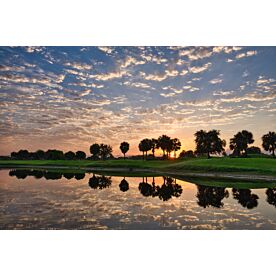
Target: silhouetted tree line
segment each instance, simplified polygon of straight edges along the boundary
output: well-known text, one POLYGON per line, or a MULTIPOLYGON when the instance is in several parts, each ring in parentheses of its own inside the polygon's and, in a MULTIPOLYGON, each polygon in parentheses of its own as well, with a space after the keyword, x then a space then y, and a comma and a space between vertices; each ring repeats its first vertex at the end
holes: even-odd
POLYGON ((176 157, 176 153, 181 147, 181 143, 179 139, 177 138, 172 138, 166 135, 162 135, 157 139, 154 138, 150 139, 146 138, 140 141, 139 146, 138 144, 139 152, 140 150, 143 154, 143 159, 148 157, 148 152, 151 151, 152 153, 153 158, 155 157, 155 153, 156 149, 161 149, 163 152, 163 158, 169 158, 171 153, 174 152, 174 156, 176 157))
POLYGON ((71 151, 64 153, 60 150, 54 150, 56 149, 52 150, 48 150, 46 151, 40 150, 35 151, 37 152, 30 152, 27 150, 20 150, 17 152, 13 152, 11 153, 11 157, 12 159, 21 160, 82 160, 86 159, 86 153, 82 151, 78 151, 75 153, 71 151))
MULTIPOLYGON (((196 150, 183 151, 179 154, 179 158, 190 158, 198 156, 206 156, 211 159, 211 155, 226 155, 225 149, 226 141, 220 138, 220 131, 215 129, 210 131, 200 130, 193 135, 195 136, 196 150)), ((163 159, 168 159, 173 152, 176 159, 176 154, 181 148, 181 141, 177 138, 172 138, 166 135, 161 135, 158 139, 152 138, 153 139, 146 138, 140 141, 138 147, 143 155, 143 159, 148 159, 148 152, 151 152, 151 157, 156 159, 155 154, 157 149, 161 149, 163 153, 163 159)), ((74 152, 70 151, 63 153, 62 151, 53 149, 45 151, 41 150, 34 152, 28 152, 28 150, 21 150, 11 153, 11 158, 23 160, 25 159, 42 160, 82 160, 87 158, 85 152, 81 151, 74 152)), ((250 144, 254 143, 253 134, 245 129, 236 134, 230 140, 229 148, 233 151, 231 156, 241 157, 245 157, 249 154, 261 154, 261 148, 253 146, 249 147, 250 144)), ((90 146, 90 150, 91 156, 86 159, 97 160, 104 160, 114 158, 112 154, 113 150, 111 146, 107 144, 102 144, 95 143, 90 146)), ((275 157, 276 139, 276 132, 270 132, 262 136, 262 147, 267 151, 271 152, 273 157, 275 157)), ((124 157, 130 148, 130 144, 125 141, 120 144, 120 149, 124 157)))
POLYGON ((113 158, 112 152, 113 150, 111 146, 106 144, 98 144, 96 143, 90 146, 90 153, 92 154, 90 158, 89 159, 97 160, 101 159, 104 160, 108 159, 113 158))

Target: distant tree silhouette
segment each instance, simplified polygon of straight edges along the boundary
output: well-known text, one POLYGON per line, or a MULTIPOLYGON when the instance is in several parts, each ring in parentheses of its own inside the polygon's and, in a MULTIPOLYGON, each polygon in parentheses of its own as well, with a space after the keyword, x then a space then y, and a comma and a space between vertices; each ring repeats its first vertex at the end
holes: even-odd
POLYGON ((99 155, 102 160, 105 160, 114 156, 112 156, 112 151, 113 151, 111 146, 106 144, 100 144, 100 148, 99 155))
POLYGON ((12 156, 16 158, 14 159, 23 160, 29 159, 30 155, 28 151, 29 150, 20 150, 16 153, 14 152, 13 151, 12 156))
POLYGON ((101 175, 103 176, 95 176, 93 173, 93 175, 89 180, 89 186, 94 189, 104 189, 110 187, 111 183, 112 183, 111 178, 112 177, 108 177, 101 175))
POLYGON ((234 188, 232 189, 233 197, 234 199, 238 200, 239 203, 244 207, 248 209, 252 209, 256 207, 257 207, 258 203, 258 201, 257 201, 259 197, 256 194, 252 194, 251 190, 249 189, 238 189, 234 188))
POLYGON ((162 149, 163 153, 163 157, 165 157, 166 155, 166 151, 167 153, 167 157, 168 156, 168 152, 171 150, 172 146, 172 141, 170 137, 166 135, 163 135, 158 138, 158 144, 161 149, 162 149))
POLYGON ((179 155, 179 158, 191 158, 195 157, 194 152, 191 150, 187 150, 189 151, 182 150, 179 155))
POLYGON ((35 159, 41 160, 45 159, 45 152, 42 150, 37 150, 35 153, 35 159))
POLYGON ((275 207, 276 207, 276 188, 268 188, 266 191, 267 198, 267 202, 275 207))
POLYGON ((64 155, 62 151, 58 150, 47 150, 45 154, 45 158, 48 160, 60 160, 64 159, 64 155))
POLYGON ((176 152, 181 149, 181 143, 179 139, 178 138, 174 138, 173 140, 172 138, 172 149, 174 152, 174 158, 176 158, 176 152))
POLYGON ((255 146, 250 146, 252 147, 248 147, 247 150, 247 154, 261 154, 261 149, 260 148, 255 146))
POLYGON ((139 150, 143 152, 143 160, 144 158, 144 153, 146 153, 146 159, 147 157, 147 152, 151 150, 152 148, 152 143, 150 139, 145 138, 145 140, 144 138, 141 142, 140 140, 139 147, 138 145, 139 150))
POLYGON ((272 156, 275 158, 276 141, 276 133, 274 132, 268 132, 268 133, 262 136, 262 142, 263 140, 262 144, 263 148, 267 151, 272 152, 272 156))
POLYGON ((219 130, 214 130, 208 131, 200 130, 195 133, 196 153, 201 155, 202 154, 207 154, 207 157, 210 158, 210 154, 219 154, 225 152, 224 148, 226 144, 225 140, 223 140, 219 138, 220 132, 219 130))
POLYGON ((100 150, 100 145, 96 143, 90 146, 90 153, 92 154, 92 158, 94 159, 98 159, 99 158, 100 150))
POLYGON ((125 159, 125 155, 128 151, 129 149, 129 143, 125 142, 122 142, 120 145, 120 149, 124 156, 124 160, 125 159))
POLYGON ((247 156, 247 152, 248 144, 252 144, 254 142, 253 135, 252 133, 246 130, 242 130, 242 131, 237 133, 234 137, 230 139, 230 149, 233 150, 233 155, 240 156, 242 155, 247 156))
POLYGON ((74 160, 76 157, 75 153, 71 151, 69 151, 65 153, 64 156, 66 160, 74 160))
POLYGON ((129 184, 125 179, 125 178, 120 182, 119 187, 122 192, 125 192, 129 190, 129 184))
POLYGON ((81 160, 86 159, 86 153, 82 151, 77 151, 76 154, 76 159, 81 160))
POLYGON ((220 208, 224 205, 222 201, 224 198, 228 198, 229 194, 227 190, 225 188, 221 187, 216 187, 201 185, 197 185, 197 189, 198 189, 196 197, 198 198, 198 202, 197 200, 198 205, 204 208, 211 206, 213 207, 220 208))
POLYGON ((154 158, 155 156, 155 150, 159 148, 159 144, 157 139, 153 138, 151 140, 151 148, 153 156, 154 158))

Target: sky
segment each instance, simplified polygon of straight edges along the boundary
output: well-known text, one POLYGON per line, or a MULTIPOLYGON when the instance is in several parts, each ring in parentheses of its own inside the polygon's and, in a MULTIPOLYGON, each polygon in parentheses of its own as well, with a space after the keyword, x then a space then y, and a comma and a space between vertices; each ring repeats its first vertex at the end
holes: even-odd
POLYGON ((197 130, 217 129, 221 131, 221 137, 227 141, 226 149, 229 149, 229 139, 240 130, 246 129, 253 133, 256 146, 261 146, 261 136, 269 131, 276 131, 276 47, 105 47, 57 47, 0 47, 0 155, 5 155, 23 148, 31 151, 52 149, 71 150, 82 150, 89 154, 89 146, 94 142, 112 144, 114 156, 120 154, 119 146, 122 141, 130 142, 130 150, 128 154, 138 154, 138 142, 144 138, 156 138, 163 134, 179 138, 182 144, 182 150, 195 149, 194 134, 197 130))

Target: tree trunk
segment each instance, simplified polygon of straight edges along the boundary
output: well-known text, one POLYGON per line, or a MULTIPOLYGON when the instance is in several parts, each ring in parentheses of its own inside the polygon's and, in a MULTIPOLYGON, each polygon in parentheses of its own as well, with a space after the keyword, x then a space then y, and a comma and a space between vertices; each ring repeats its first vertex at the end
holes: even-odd
POLYGON ((144 159, 144 150, 143 152, 143 161, 144 159))
POLYGON ((207 158, 210 159, 210 154, 208 150, 207 154, 207 158))
POLYGON ((147 150, 146 152, 146 161, 147 159, 147 150))
POLYGON ((153 147, 152 152, 154 159, 155 157, 155 149, 153 147))
POLYGON ((124 161, 125 159, 125 152, 124 154, 124 161))
POLYGON ((275 157, 275 148, 272 149, 272 155, 274 159, 275 157))

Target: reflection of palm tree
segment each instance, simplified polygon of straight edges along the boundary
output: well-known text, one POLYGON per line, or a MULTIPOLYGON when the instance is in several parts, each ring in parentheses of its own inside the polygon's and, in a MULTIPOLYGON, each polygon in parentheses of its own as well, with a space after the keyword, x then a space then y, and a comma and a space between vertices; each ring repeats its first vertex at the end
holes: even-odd
POLYGON ((93 173, 93 175, 89 180, 89 186, 94 189, 104 189, 110 187, 112 182, 111 179, 111 177, 107 177, 102 175, 103 176, 95 176, 93 173))
POLYGON ((276 188, 268 188, 266 191, 267 198, 267 202, 272 205, 276 207, 276 188))
POLYGON ((93 174, 93 175, 89 180, 89 186, 94 189, 97 189, 99 184, 99 180, 98 177, 93 174))
POLYGON ((173 197, 179 197, 182 193, 182 188, 181 186, 177 184, 173 184, 173 179, 169 177, 164 177, 164 182, 161 187, 157 185, 156 187, 154 177, 153 180, 152 185, 148 184, 147 181, 145 183, 144 181, 139 184, 139 189, 142 195, 146 196, 150 196, 154 197, 158 196, 160 200, 166 201, 172 198, 173 197))
POLYGON ((214 187, 201 185, 197 185, 198 191, 196 196, 198 199, 197 204, 198 202, 198 205, 205 208, 211 206, 218 208, 220 208, 224 205, 222 201, 226 196, 226 199, 229 195, 228 191, 225 188, 221 187, 214 187))
POLYGON ((244 207, 248 209, 252 209, 256 207, 257 207, 258 203, 257 199, 259 198, 256 194, 252 194, 250 189, 238 189, 234 188, 232 189, 233 197, 234 199, 238 200, 239 203, 244 207))
POLYGON ((139 190, 143 196, 148 197, 148 196, 152 196, 153 192, 153 188, 152 185, 149 184, 143 181, 144 182, 139 183, 139 190))
POLYGON ((122 192, 125 192, 129 190, 129 184, 125 179, 125 178, 120 182, 119 187, 122 192))

